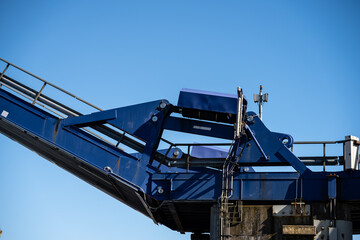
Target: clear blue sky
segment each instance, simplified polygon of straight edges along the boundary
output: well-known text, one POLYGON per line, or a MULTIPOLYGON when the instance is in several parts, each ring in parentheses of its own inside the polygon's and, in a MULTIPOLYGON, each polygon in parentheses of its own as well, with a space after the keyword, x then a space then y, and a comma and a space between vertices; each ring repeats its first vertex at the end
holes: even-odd
MULTIPOLYGON (((360 63, 360 1, 136 1, 31 1, 1 0, 0 5, 0 56, 48 80, 105 109, 164 98, 176 104, 179 90, 183 87, 228 93, 235 93, 237 86, 241 86, 250 100, 261 84, 270 95, 269 101, 264 108, 264 121, 271 130, 291 134, 295 140, 339 140, 350 134, 360 136, 359 115, 360 63)), ((35 240, 62 239, 189 239, 189 235, 181 235, 162 226, 157 226, 150 220, 7 138, 0 136, 0 227, 3 231, 3 239, 13 240, 22 239, 35 240)), ((250 110, 257 110, 255 103, 250 103, 250 110)))

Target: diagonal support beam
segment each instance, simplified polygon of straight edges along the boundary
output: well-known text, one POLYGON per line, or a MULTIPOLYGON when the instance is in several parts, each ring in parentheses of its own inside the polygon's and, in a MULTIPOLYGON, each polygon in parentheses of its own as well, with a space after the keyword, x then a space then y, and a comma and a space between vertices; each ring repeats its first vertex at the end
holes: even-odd
POLYGON ((173 203, 168 203, 168 205, 170 212, 172 215, 176 225, 179 230, 179 231, 181 234, 185 234, 185 232, 178 215, 174 205, 173 203))
POLYGON ((108 111, 103 111, 92 113, 93 114, 84 115, 76 117, 69 117, 64 120, 64 126, 71 126, 84 127, 93 125, 97 125, 105 123, 107 121, 112 120, 117 118, 117 110, 106 110, 108 111))

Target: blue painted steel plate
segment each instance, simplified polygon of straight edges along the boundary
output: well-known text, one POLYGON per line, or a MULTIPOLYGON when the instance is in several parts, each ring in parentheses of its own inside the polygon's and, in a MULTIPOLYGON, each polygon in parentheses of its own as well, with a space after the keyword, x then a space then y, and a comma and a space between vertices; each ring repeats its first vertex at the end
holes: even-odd
MULTIPOLYGON (((178 102, 178 106, 183 108, 187 108, 208 111, 213 112, 233 114, 237 114, 237 95, 212 92, 189 89, 184 88, 180 92, 178 102)), ((246 101, 244 98, 245 103, 246 105, 246 101)))

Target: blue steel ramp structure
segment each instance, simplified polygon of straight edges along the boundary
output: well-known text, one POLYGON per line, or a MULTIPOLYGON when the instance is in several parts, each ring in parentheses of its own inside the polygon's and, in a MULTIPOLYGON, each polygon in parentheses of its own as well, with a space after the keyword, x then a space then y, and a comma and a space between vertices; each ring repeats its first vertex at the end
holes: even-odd
MULTIPOLYGON (((206 234, 212 232, 211 221, 214 216, 223 217, 212 213, 212 208, 219 206, 225 190, 230 194, 226 195, 227 203, 240 203, 244 205, 308 205, 314 208, 310 216, 332 222, 338 219, 351 221, 352 234, 360 233, 360 191, 354 191, 360 184, 360 172, 358 168, 358 152, 352 152, 358 150, 359 141, 355 138, 349 138, 335 143, 344 144, 344 148, 351 147, 350 156, 326 156, 301 158, 294 155, 291 150, 294 141, 290 135, 270 131, 254 112, 248 112, 246 98, 239 106, 239 96, 187 89, 181 89, 177 105, 172 104, 165 99, 107 110, 103 110, 48 82, 2 59, 3 67, 0 78, 0 132, 125 204, 152 219, 156 224, 160 223, 176 231, 194 233, 194 239, 208 239, 206 234), (46 95, 47 88, 52 88, 69 96, 94 109, 92 113, 84 114, 61 102, 46 95), (164 130, 188 133, 190 139, 193 134, 211 138, 214 143, 179 143, 162 138, 164 130), (9 74, 8 68, 28 74, 36 81, 41 83, 41 88, 36 89, 9 74), (337 172, 311 171, 308 165, 344 165, 346 170, 337 172), (256 172, 253 167, 291 166, 295 171, 289 172, 256 172), (316 213, 315 206, 323 206, 330 209, 322 213, 316 213), (224 167, 227 163, 232 173, 224 177, 224 167), (346 206, 346 213, 341 214, 340 206, 346 206), (236 136, 236 125, 240 126, 241 130, 236 136), (158 145, 168 145, 167 149, 160 149, 158 145)), ((282 235, 288 230, 283 228, 282 235)))

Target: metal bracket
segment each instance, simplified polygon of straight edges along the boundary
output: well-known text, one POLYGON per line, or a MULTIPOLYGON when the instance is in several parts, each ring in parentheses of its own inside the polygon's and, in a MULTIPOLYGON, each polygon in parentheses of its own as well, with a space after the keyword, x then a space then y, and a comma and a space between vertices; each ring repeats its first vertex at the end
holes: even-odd
POLYGON ((254 134, 248 125, 245 125, 245 130, 246 128, 247 133, 249 133, 251 137, 254 141, 256 145, 260 151, 265 160, 267 161, 269 160, 269 156, 266 155, 266 154, 260 145, 254 134))

